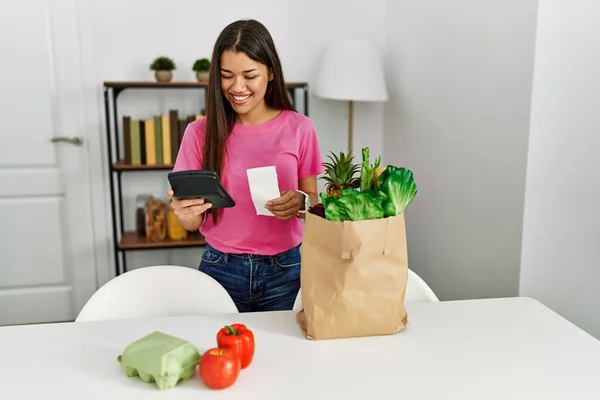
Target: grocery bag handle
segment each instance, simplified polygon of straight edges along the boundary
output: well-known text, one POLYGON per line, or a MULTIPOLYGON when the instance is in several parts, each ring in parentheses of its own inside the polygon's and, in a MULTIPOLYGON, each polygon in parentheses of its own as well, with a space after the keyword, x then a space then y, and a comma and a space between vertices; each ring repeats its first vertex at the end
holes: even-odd
POLYGON ((342 221, 342 251, 341 258, 343 259, 350 260, 352 257, 352 253, 356 250, 353 238, 355 235, 352 234, 353 228, 352 230, 351 221, 342 221))
MULTIPOLYGON (((351 221, 344 221, 342 224, 342 249, 341 258, 344 259, 349 260, 353 258, 353 253, 360 249, 362 243, 354 241, 356 236, 353 233, 354 228, 351 221)), ((398 233, 393 231, 393 227, 390 223, 390 218, 385 219, 385 226, 383 234, 384 235, 382 253, 384 254, 388 254, 392 252, 393 243, 395 243, 395 235, 398 233)))

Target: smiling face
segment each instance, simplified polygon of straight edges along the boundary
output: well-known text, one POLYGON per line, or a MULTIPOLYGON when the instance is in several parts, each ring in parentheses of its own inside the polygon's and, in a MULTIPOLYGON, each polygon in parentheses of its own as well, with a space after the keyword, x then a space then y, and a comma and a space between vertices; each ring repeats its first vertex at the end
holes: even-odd
POLYGON ((266 111, 266 107, 264 97, 267 89, 268 83, 272 76, 265 65, 255 61, 248 57, 245 53, 226 50, 221 55, 220 67, 221 79, 221 86, 223 93, 238 115, 252 114, 266 111))

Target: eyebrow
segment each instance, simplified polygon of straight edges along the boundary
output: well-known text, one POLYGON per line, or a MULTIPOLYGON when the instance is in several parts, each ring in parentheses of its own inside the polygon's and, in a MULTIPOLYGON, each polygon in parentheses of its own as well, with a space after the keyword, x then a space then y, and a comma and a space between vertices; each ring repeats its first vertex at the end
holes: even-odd
MULTIPOLYGON (((243 71, 243 73, 247 73, 255 71, 257 71, 257 69, 249 69, 251 70, 247 70, 243 71)), ((222 72, 232 73, 232 71, 222 68, 221 69, 222 72)))

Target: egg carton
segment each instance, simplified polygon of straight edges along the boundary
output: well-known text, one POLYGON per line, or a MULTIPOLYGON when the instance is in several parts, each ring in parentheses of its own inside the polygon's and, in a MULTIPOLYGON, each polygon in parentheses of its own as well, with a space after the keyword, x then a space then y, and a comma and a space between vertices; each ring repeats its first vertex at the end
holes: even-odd
POLYGON ((196 347, 187 341, 161 332, 153 332, 127 346, 122 355, 117 356, 118 363, 127 377, 138 377, 143 381, 149 383, 155 383, 159 390, 166 390, 175 387, 179 381, 190 379, 194 374, 197 365, 200 359, 200 354, 196 347))

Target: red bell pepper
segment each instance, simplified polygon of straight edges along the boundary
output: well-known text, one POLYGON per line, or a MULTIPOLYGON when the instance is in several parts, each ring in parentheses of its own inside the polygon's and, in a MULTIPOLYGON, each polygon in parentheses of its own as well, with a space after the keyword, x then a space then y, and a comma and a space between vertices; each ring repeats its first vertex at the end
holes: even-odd
POLYGON ((229 349, 236 353, 240 360, 242 369, 246 368, 253 360, 255 349, 254 333, 242 324, 234 324, 220 329, 217 335, 217 344, 219 348, 224 348, 229 349))

